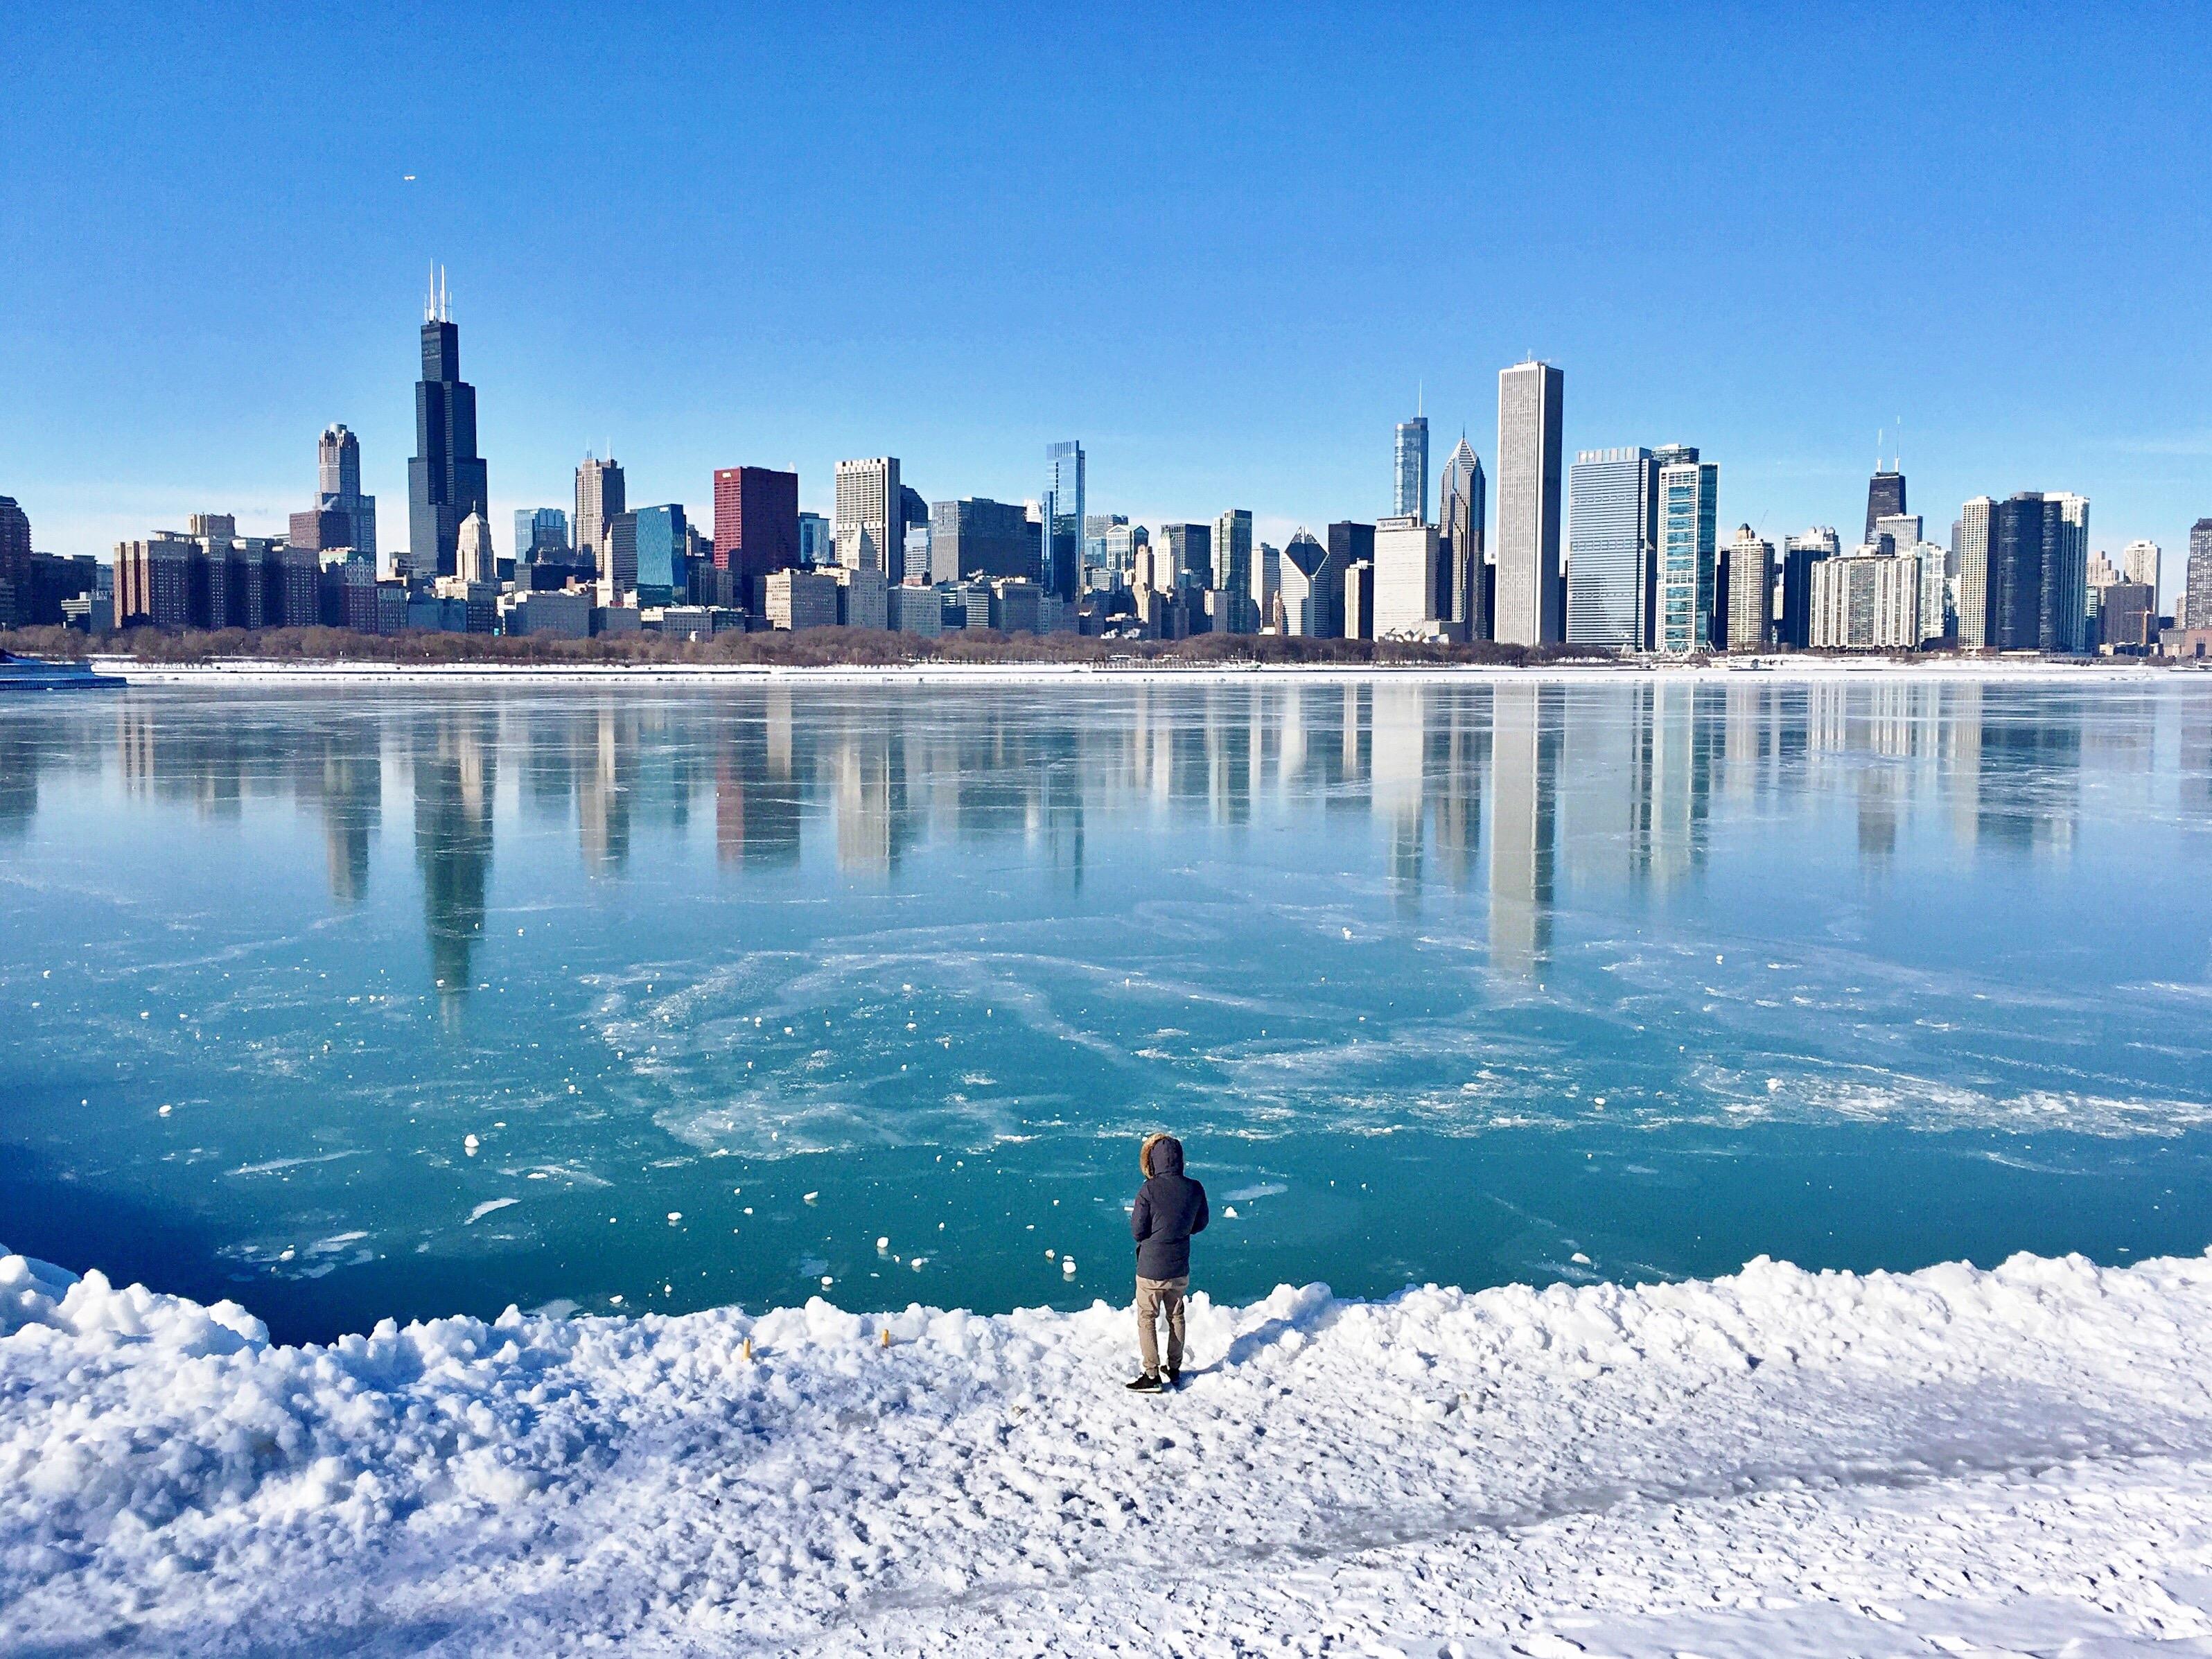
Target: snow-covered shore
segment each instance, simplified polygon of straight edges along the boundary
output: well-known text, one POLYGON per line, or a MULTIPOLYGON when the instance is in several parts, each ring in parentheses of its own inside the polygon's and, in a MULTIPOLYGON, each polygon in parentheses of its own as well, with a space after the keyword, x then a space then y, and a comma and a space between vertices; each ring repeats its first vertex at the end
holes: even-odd
POLYGON ((642 684, 729 687, 751 684, 890 685, 991 685, 1185 684, 1224 680, 1327 684, 1524 680, 1605 683, 1638 678, 1757 683, 1759 679, 1825 682, 1904 678, 1972 682, 2106 683, 2194 674, 2196 670, 2120 659, 2063 662, 2023 659, 1950 658, 1911 662, 1787 656, 1765 659, 1757 670, 1742 664, 1570 663, 1528 667, 1470 664, 1437 665, 985 663, 929 662, 876 665, 803 666, 735 663, 543 664, 387 664, 348 661, 304 662, 240 659, 198 664, 149 664, 125 657, 94 657, 93 666, 137 685, 352 686, 530 686, 642 684))
POLYGON ((1337 1302, 1316 1285, 1240 1310, 1194 1304, 1192 1373, 1170 1398, 1127 1395, 1127 1312, 849 1315, 818 1302, 762 1316, 449 1319, 302 1348, 270 1347, 252 1318, 9 1257, 0 1262, 0 1650, 14 1653, 1399 1653, 1680 1655, 2212 1652, 2212 1257, 2103 1270, 2076 1258, 1853 1278, 1756 1261, 1731 1279, 1642 1287, 1411 1291, 1381 1304, 1337 1302))

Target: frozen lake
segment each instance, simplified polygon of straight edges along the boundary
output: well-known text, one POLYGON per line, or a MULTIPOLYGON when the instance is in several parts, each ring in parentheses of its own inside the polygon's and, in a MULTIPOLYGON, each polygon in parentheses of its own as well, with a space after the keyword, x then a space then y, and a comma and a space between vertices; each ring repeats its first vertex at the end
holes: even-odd
POLYGON ((324 1338, 382 1318, 567 1304, 591 1312, 787 1305, 821 1293, 847 1307, 1075 1305, 1127 1296, 1136 1137, 1153 1126, 1180 1132, 1216 1203, 1199 1280, 1228 1301, 1315 1279, 1364 1297, 1404 1285, 1717 1275, 1759 1254, 1859 1269, 2080 1251, 2108 1264, 2206 1247, 2212 1182, 2207 954, 2212 919, 2212 681, 2082 679, 2080 684, 1747 675, 1722 679, 1199 680, 1163 684, 162 690, 0 705, 0 1238, 11 1249, 253 1310, 283 1339, 324 1338))

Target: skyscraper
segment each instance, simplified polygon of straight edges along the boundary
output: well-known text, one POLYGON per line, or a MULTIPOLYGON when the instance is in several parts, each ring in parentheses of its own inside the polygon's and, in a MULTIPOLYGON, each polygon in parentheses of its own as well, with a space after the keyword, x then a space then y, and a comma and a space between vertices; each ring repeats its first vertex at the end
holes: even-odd
POLYGON ((2157 543, 2146 539, 2137 539, 2128 543, 2124 550, 2121 568, 2124 580, 2130 583, 2148 586, 2155 596, 2160 586, 2162 550, 2157 543))
POLYGON ((514 514, 514 556, 517 567, 540 560, 565 561, 569 550, 568 512, 559 507, 517 508, 514 514))
POLYGON ((738 601, 757 612, 765 602, 765 578, 777 570, 796 568, 800 562, 798 474, 759 467, 718 469, 714 475, 713 564, 735 574, 738 601))
POLYGON ((1638 651, 1651 648, 1652 579, 1657 498, 1656 470, 1650 451, 1639 447, 1579 452, 1570 471, 1569 558, 1566 638, 1572 644, 1620 651, 1638 651))
POLYGON ((930 579, 938 581, 957 581, 975 575, 993 579, 1027 577, 1031 572, 1033 528, 1021 503, 1001 503, 988 498, 965 498, 933 503, 930 512, 930 579))
POLYGON ((1282 553, 1280 595, 1283 628, 1286 635, 1309 637, 1340 638, 1344 632, 1344 567, 1330 549, 1301 528, 1291 539, 1282 553))
POLYGON ((1957 599, 1957 637, 1962 648, 1980 649, 1994 646, 1996 561, 1996 501, 1984 495, 1965 502, 1954 534, 1955 550, 1960 562, 1957 599))
POLYGON ((1875 544, 1879 520, 1884 517, 1905 514, 1907 511, 1905 479, 1900 470, 1882 470, 1878 459, 1876 470, 1871 476, 1869 487, 1864 543, 1875 544))
POLYGON ((1987 644, 1999 650, 2036 650, 2041 647, 2043 622, 2043 577, 2045 567, 2045 501, 2039 492, 2020 492, 1996 505, 1990 540, 1990 616, 1987 644))
POLYGON ((1066 601, 1074 600, 1080 592, 1084 525, 1085 512, 1085 456, 1079 441, 1050 443, 1047 448, 1048 479, 1042 507, 1042 588, 1066 601))
POLYGON ((1714 624, 1717 503, 1717 464, 1703 463, 1695 447, 1667 446, 1654 453, 1658 492, 1656 562, 1654 649, 1683 655, 1711 648, 1717 643, 1714 624))
POLYGON ((1219 515, 1212 530, 1212 544, 1214 580, 1209 585, 1257 602, 1254 586, 1252 514, 1247 509, 1231 509, 1219 515))
MULTIPOLYGON (((11 623, 19 608, 27 608, 25 603, 33 583, 35 563, 27 516, 14 497, 0 496, 0 583, 6 586, 0 592, 0 623, 11 623)), ((125 614, 118 604, 114 616, 119 623, 125 614)))
POLYGON ((623 467, 611 456, 601 461, 588 453, 576 470, 574 509, 575 551, 598 563, 602 558, 602 547, 612 520, 626 511, 626 489, 623 467))
POLYGON ((1726 647, 1731 651, 1762 651, 1768 647, 1771 634, 1773 548, 1747 525, 1741 525, 1729 550, 1729 614, 1726 620, 1726 647))
POLYGON ((2084 649, 2087 617, 2086 576, 2088 551, 2088 499, 2077 495, 2057 491, 2045 495, 2045 547, 2039 611, 2038 646, 2045 651, 2076 654, 2084 649))
POLYGON ((1490 638, 1492 621, 1486 611, 1484 575, 1486 483, 1481 465, 1464 434, 1442 471, 1439 507, 1439 617, 1451 624, 1455 637, 1466 640, 1490 638))
MULTIPOLYGON (((1210 526, 1204 524, 1164 524, 1153 544, 1155 570, 1170 572, 1175 586, 1206 588, 1215 586, 1210 526)), ((1157 580, 1154 585, 1164 590, 1170 584, 1157 580)))
POLYGON ((360 450, 357 437, 341 423, 326 427, 318 443, 319 482, 318 510, 343 514, 349 521, 344 545, 374 556, 377 550, 374 497, 361 493, 360 450))
POLYGON ((2176 621, 2185 627, 2197 628, 2212 626, 2212 518, 2200 518, 2191 526, 2180 617, 2176 621))
POLYGON ((1499 642, 1528 646, 1557 643, 1563 637, 1563 596, 1559 578, 1563 373, 1554 367, 1534 359, 1499 373, 1498 517, 1495 635, 1499 642))
POLYGON ((640 607, 685 604, 688 595, 688 520, 680 504, 665 504, 641 509, 624 516, 633 527, 635 585, 640 607))
POLYGON ((1419 513, 1378 521, 1374 529, 1372 638, 1409 639, 1433 637, 1437 631, 1434 613, 1437 532, 1419 513))
POLYGON ((900 462, 894 457, 838 461, 836 467, 835 537, 839 563, 848 568, 872 570, 888 575, 902 562, 905 512, 900 476, 900 462))
POLYGON ((1888 544, 1885 550, 1894 556, 1911 555, 1923 538, 1923 521, 1919 514, 1900 514, 1881 515, 1877 520, 1868 542, 1879 546, 1886 538, 1888 544))
POLYGON ((1396 425, 1395 442, 1393 516, 1426 518, 1428 467, 1428 428, 1425 415, 1420 414, 1396 425))
POLYGON ((441 271, 427 301, 421 334, 422 377, 416 387, 417 454, 410 460, 410 552, 414 570, 448 576, 457 572, 458 529, 470 513, 489 513, 487 467, 477 453, 476 388, 459 378, 458 330, 450 319, 449 301, 441 271))
POLYGON ((1810 645, 1812 620, 1811 597, 1814 567, 1821 561, 1841 555, 1839 533, 1832 526, 1813 526, 1785 541, 1783 560, 1781 612, 1776 632, 1777 643, 1801 650, 1810 645))
POLYGON ((495 583, 498 579, 495 551, 488 520, 482 511, 472 511, 464 520, 456 535, 456 574, 471 583, 495 583))

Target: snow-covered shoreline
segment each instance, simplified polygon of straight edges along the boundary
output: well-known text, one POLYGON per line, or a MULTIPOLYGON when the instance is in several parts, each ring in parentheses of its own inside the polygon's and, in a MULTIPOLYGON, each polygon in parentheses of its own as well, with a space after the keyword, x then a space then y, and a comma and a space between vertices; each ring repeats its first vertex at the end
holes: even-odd
POLYGON ((2212 1652, 2212 1255, 2111 1268, 2021 1256, 1989 1271, 1948 1265, 1907 1275, 1808 1274, 1762 1260, 1726 1280, 1637 1287, 1417 1289, 1374 1304, 1288 1287, 1247 1309, 1194 1304, 1192 1374, 1170 1398, 1127 1395, 1127 1311, 848 1314, 818 1302, 752 1318, 732 1309, 678 1317, 446 1319, 303 1348, 271 1347, 251 1317, 9 1257, 0 1262, 0 1651, 178 1653, 755 1652, 1700 1654, 2212 1652))
POLYGON ((1669 681, 1820 681, 1910 678, 1975 682, 2109 682, 2160 678, 2182 672, 2170 666, 2116 659, 2067 663, 2021 659, 1954 659, 1916 662, 1793 657, 1765 659, 1761 666, 1588 663, 1523 667, 1487 665, 1169 664, 1158 665, 1006 662, 817 666, 726 663, 605 664, 400 664, 234 660, 198 664, 149 664, 127 657, 94 657, 93 666, 139 685, 534 687, 621 684, 728 687, 756 684, 1021 686, 1025 685, 1187 684, 1228 681, 1314 684, 1541 680, 1589 684, 1656 678, 1669 681))

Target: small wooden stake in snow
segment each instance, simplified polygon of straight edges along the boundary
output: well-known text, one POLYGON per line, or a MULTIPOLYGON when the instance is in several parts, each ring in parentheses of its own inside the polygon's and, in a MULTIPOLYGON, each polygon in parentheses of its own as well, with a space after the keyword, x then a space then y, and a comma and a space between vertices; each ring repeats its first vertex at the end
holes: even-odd
POLYGON ((891 1334, 887 1327, 882 1328, 880 1334, 880 1346, 885 1348, 890 1347, 892 1344, 891 1334))
POLYGON ((742 1357, 746 1362, 750 1362, 754 1357, 752 1339, 748 1335, 743 1339, 742 1357))

